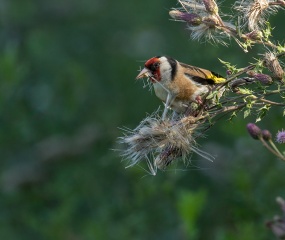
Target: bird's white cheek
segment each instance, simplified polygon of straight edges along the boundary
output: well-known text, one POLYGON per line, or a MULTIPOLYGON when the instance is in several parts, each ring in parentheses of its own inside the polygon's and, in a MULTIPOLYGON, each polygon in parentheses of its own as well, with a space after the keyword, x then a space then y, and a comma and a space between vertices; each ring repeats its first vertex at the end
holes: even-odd
POLYGON ((162 61, 161 65, 160 66, 160 71, 161 79, 163 82, 167 81, 171 81, 171 67, 169 63, 167 62, 169 61, 162 61))
POLYGON ((165 82, 171 81, 171 71, 167 70, 169 71, 161 71, 161 79, 164 83, 165 82))

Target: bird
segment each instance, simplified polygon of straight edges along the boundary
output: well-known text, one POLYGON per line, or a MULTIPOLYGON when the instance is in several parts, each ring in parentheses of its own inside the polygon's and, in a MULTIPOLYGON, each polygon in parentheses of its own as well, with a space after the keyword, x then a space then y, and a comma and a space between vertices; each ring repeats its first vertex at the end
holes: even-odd
POLYGON ((154 91, 157 97, 165 103, 165 107, 162 116, 162 121, 166 118, 169 107, 177 113, 185 113, 190 103, 195 102, 200 105, 203 103, 202 98, 214 85, 223 83, 227 80, 220 75, 212 71, 182 63, 169 56, 155 56, 146 61, 143 68, 137 76, 136 79, 147 77, 153 85, 154 91))

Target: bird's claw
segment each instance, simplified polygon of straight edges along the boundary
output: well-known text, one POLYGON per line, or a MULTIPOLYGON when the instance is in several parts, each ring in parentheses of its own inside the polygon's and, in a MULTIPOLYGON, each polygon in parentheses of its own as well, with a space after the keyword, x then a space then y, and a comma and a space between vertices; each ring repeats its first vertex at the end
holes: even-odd
POLYGON ((195 99, 197 104, 200 105, 204 104, 203 103, 201 96, 197 96, 195 99))

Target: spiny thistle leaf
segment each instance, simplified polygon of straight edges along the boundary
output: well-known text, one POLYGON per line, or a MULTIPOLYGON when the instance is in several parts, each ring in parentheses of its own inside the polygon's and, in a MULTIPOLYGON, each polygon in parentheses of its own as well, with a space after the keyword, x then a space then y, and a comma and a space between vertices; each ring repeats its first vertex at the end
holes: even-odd
POLYGON ((271 107, 271 105, 267 104, 265 105, 259 109, 257 111, 257 115, 256 122, 258 122, 262 120, 267 114, 271 107))
POLYGON ((239 71, 241 70, 237 68, 236 65, 233 65, 229 62, 224 61, 219 58, 218 58, 220 62, 224 65, 225 65, 225 66, 227 70, 231 71, 231 74, 234 74, 238 72, 239 71))

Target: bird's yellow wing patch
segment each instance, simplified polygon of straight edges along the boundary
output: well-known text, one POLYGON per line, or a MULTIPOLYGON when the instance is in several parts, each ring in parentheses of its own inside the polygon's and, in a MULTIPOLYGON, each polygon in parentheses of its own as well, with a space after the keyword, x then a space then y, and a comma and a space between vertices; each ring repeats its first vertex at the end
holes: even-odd
POLYGON ((218 75, 218 76, 213 74, 212 72, 211 76, 210 76, 207 78, 213 80, 216 84, 223 83, 227 80, 226 79, 218 75))

